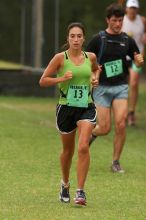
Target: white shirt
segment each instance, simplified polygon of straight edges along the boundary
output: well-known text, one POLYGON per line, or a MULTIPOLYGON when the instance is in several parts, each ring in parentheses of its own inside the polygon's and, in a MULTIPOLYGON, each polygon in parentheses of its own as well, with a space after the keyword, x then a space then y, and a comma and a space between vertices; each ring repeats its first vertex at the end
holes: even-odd
POLYGON ((130 20, 127 16, 126 14, 124 17, 122 31, 124 31, 125 32, 135 40, 140 51, 141 52, 145 51, 144 50, 144 45, 142 41, 142 38, 144 34, 145 29, 144 24, 140 15, 136 15, 136 16, 135 20, 130 20))

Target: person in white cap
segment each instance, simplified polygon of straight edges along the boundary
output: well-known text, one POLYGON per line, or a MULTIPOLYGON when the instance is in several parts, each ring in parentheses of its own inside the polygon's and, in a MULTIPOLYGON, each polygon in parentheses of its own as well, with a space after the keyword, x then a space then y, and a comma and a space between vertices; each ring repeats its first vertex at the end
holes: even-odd
MULTIPOLYGON (((128 0, 126 3, 126 13, 124 17, 122 30, 128 34, 129 36, 133 37, 136 42, 139 49, 142 54, 144 55, 144 46, 146 43, 146 18, 140 15, 139 14, 139 4, 138 0, 128 0)), ((129 126, 134 125, 135 125, 135 114, 136 106, 138 98, 138 90, 139 84, 140 74, 142 71, 142 69, 140 68, 136 68, 135 64, 128 60, 129 64, 129 71, 130 75, 129 86, 130 87, 129 94, 129 111, 127 121, 129 126)))

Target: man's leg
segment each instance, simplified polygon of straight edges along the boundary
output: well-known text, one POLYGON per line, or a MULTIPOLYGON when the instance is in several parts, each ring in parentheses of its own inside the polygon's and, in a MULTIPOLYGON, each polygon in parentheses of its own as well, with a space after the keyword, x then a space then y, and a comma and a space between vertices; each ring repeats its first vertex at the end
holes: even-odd
POLYGON ((128 121, 128 125, 135 125, 135 114, 136 106, 138 98, 139 82, 140 74, 136 72, 131 69, 130 70, 130 74, 129 89, 129 108, 128 121))
POLYGON ((89 144, 91 145, 94 140, 95 140, 97 136, 100 136, 105 135, 109 133, 111 128, 111 109, 109 107, 105 107, 98 105, 96 105, 96 109, 97 113, 98 123, 94 129, 93 128, 92 134, 92 138, 91 136, 89 144))
MULTIPOLYGON (((128 110, 128 103, 127 99, 115 99, 113 102, 112 106, 113 110, 113 114, 115 125, 115 129, 114 146, 113 157, 113 161, 117 161, 116 162, 120 160, 120 157, 122 152, 126 137, 126 121, 128 110)), ((120 167, 119 166, 119 172, 123 170, 120 167)))

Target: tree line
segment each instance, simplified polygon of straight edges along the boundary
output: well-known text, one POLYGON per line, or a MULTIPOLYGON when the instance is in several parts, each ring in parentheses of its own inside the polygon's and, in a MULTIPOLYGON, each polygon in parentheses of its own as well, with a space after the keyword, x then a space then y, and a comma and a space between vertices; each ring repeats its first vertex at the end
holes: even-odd
MULTIPOLYGON (((24 57, 24 61, 25 65, 31 65, 31 59, 32 27, 32 9, 33 5, 31 0, 25 0, 25 22, 22 23, 22 14, 24 5, 22 5, 23 0, 12 0, 14 1, 6 0, 0 0, 0 25, 1 29, 0 34, 0 59, 5 60, 17 62, 21 62, 21 58, 22 30, 23 32, 22 25, 25 25, 24 40, 25 52, 24 57)), ((101 29, 105 29, 105 8, 114 1, 108 0, 96 1, 98 0, 76 0, 72 1, 64 0, 58 0, 59 4, 58 11, 59 12, 58 17, 58 51, 65 42, 66 38, 66 29, 69 23, 77 21, 83 23, 85 27, 86 31, 86 43, 92 35, 96 33, 101 29)), ((50 58, 54 55, 55 51, 55 24, 56 20, 55 13, 55 0, 43 0, 43 28, 42 51, 42 67, 46 66, 50 58)), ((146 1, 140 0, 141 12, 145 16, 146 1)))

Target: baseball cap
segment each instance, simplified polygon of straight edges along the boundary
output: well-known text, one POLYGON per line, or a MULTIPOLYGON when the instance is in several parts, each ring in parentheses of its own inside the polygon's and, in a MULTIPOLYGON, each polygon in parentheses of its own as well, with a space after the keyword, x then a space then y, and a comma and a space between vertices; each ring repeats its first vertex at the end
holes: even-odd
POLYGON ((139 4, 138 0, 128 0, 126 4, 126 7, 132 7, 139 8, 139 4))

